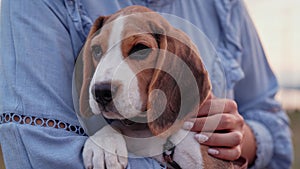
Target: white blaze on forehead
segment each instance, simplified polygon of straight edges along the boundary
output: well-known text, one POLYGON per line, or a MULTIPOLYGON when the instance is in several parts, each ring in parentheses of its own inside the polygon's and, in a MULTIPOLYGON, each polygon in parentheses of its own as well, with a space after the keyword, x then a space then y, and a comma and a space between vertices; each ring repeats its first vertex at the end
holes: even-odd
POLYGON ((100 112, 98 105, 94 99, 92 95, 92 86, 95 84, 99 84, 103 82, 111 82, 113 85, 115 81, 120 85, 118 89, 117 93, 113 101, 115 106, 119 113, 128 118, 132 116, 136 116, 140 110, 142 106, 141 99, 139 93, 138 83, 136 75, 125 61, 122 52, 121 44, 123 38, 122 34, 124 27, 125 18, 121 16, 114 21, 110 23, 109 28, 111 29, 108 41, 108 49, 104 55, 102 56, 93 76, 89 90, 90 95, 89 97, 90 105, 94 114, 99 114, 100 112))

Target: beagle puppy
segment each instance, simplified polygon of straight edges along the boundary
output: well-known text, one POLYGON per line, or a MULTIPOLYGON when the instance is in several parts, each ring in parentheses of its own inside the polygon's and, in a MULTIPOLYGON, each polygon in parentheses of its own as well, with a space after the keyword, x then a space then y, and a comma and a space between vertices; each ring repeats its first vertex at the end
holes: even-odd
POLYGON ((207 147, 199 144, 194 138, 195 133, 182 130, 181 127, 184 121, 196 115, 197 111, 209 94, 211 87, 208 74, 204 67, 197 49, 185 33, 171 26, 163 17, 147 8, 139 6, 129 6, 110 16, 101 16, 96 20, 91 29, 79 58, 82 65, 74 71, 82 73, 82 81, 78 87, 80 116, 87 118, 93 115, 101 115, 113 122, 101 129, 87 139, 83 151, 83 157, 86 168, 125 168, 128 162, 127 158, 129 152, 139 156, 153 157, 163 165, 175 168, 197 169, 206 168, 234 168, 233 163, 214 158, 207 154, 207 147))

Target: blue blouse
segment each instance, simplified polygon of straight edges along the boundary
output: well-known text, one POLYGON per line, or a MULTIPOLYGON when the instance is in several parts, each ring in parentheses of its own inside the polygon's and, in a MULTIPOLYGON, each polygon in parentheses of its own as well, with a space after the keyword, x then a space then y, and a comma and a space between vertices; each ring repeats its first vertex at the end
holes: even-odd
MULTIPOLYGON (((212 63, 207 65, 214 87, 221 83, 218 75, 213 72, 222 63, 226 80, 226 97, 234 99, 238 103, 239 111, 254 132, 257 144, 257 151, 256 158, 253 168, 290 168, 292 159, 292 149, 291 136, 288 117, 274 97, 278 89, 278 83, 269 65, 254 26, 242 0, 126 0, 122 1, 112 0, 91 0, 87 1, 73 0, 46 0, 40 1, 2 0, 0 32, 1 36, 0 45, 0 112, 1 116, 0 135, 0 140, 3 151, 6 168, 83 168, 81 150, 86 138, 77 132, 81 129, 75 113, 72 98, 72 74, 77 55, 83 44, 93 21, 100 15, 109 15, 124 7, 131 5, 142 5, 150 8, 155 11, 175 15, 190 22, 202 31, 210 41, 215 50, 218 57, 212 63), (21 117, 51 119, 58 123, 62 122, 72 131, 65 131, 62 126, 54 127, 36 124, 32 125, 25 124, 11 117, 14 113, 21 117), (70 127, 75 126, 74 133, 70 127)), ((137 168, 141 166, 145 168, 160 168, 154 160, 148 159, 130 159, 128 168, 137 168)), ((191 37, 198 47, 201 53, 203 47, 198 41, 199 35, 188 28, 171 22, 174 26, 184 30, 191 37)))

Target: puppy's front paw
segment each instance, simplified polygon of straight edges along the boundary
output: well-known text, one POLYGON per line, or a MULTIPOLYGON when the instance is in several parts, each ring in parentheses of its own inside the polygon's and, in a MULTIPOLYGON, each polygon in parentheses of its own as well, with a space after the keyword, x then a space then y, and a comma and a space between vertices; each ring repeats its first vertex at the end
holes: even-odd
POLYGON ((128 162, 128 154, 126 146, 126 143, 122 135, 113 129, 109 126, 105 126, 105 127, 98 131, 92 136, 89 137, 85 143, 83 151, 83 158, 84 164, 86 169, 106 169, 104 168, 113 169, 121 169, 126 167, 128 162))

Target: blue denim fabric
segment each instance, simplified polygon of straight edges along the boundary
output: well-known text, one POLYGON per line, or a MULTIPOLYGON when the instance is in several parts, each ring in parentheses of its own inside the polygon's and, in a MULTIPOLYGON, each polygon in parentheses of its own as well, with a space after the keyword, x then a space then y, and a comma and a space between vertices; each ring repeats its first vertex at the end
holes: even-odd
MULTIPOLYGON (((3 113, 11 112, 20 114, 60 120, 75 125, 79 125, 76 115, 74 114, 71 91, 71 82, 73 70, 77 52, 81 46, 84 39, 80 39, 79 35, 67 13, 64 1, 29 1, 19 0, 13 1, 7 0, 3 0, 1 7, 1 40, 0 51, 1 55, 0 60, 0 112, 3 113)), ((81 153, 81 149, 86 138, 65 130, 12 123, 0 124, 0 140, 3 151, 6 169, 37 168, 83 168, 81 153)))
MULTIPOLYGON (((123 1, 91 0, 87 1, 71 0, 2 0, 0 32, 0 113, 13 112, 19 114, 59 120, 74 125, 80 125, 74 112, 71 89, 72 75, 76 57, 85 40, 88 31, 93 21, 100 15, 109 15, 124 7, 131 5, 143 5, 159 12, 173 14, 189 21, 205 33, 215 48, 220 59, 211 65, 206 65, 209 70, 214 85, 220 83, 212 71, 222 62, 225 71, 227 86, 227 97, 235 99, 238 104, 240 112, 252 129, 255 135, 257 143, 257 157, 253 168, 290 168, 292 156, 292 148, 288 118, 274 98, 278 88, 276 79, 268 64, 256 31, 242 1, 238 0, 160 0, 129 0, 123 1)), ((81 152, 86 137, 61 129, 41 127, 14 123, 0 124, 0 140, 4 155, 5 164, 8 169, 29 168, 83 168, 81 152)), ((152 159, 130 159, 128 168, 161 168, 152 159)), ((193 34, 188 28, 172 23, 177 27, 187 32, 200 49, 203 48, 197 40, 198 35, 193 34)))

